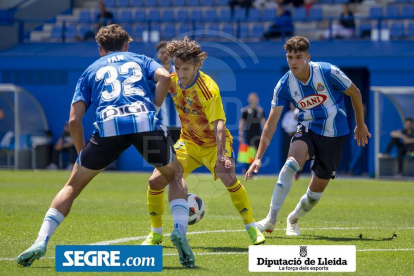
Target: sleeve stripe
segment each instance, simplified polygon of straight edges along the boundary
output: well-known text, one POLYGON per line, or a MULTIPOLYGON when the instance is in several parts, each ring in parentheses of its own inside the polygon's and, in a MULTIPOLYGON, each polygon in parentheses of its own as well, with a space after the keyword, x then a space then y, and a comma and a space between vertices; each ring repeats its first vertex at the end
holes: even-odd
POLYGON ((206 92, 210 99, 212 96, 212 95, 207 86, 201 77, 200 79, 199 77, 200 81, 200 82, 206 91, 206 92))
POLYGON ((197 83, 201 91, 206 99, 208 100, 212 97, 208 90, 206 89, 205 84, 204 86, 202 82, 197 80, 197 83))

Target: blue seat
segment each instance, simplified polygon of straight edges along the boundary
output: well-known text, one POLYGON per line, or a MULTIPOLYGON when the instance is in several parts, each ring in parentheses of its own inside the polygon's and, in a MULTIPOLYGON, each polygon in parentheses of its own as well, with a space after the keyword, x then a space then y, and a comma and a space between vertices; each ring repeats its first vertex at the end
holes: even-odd
POLYGON ((115 7, 116 3, 115 4, 115 0, 105 0, 104 3, 107 8, 110 8, 115 7))
POLYGON ((390 33, 390 37, 400 37, 404 36, 404 24, 399 22, 395 22, 391 24, 390 33))
POLYGON ((404 6, 401 11, 401 17, 406 18, 413 18, 414 16, 414 6, 404 6))
POLYGON ((117 2, 117 6, 120 7, 128 7, 129 5, 129 0, 118 0, 117 2))
POLYGON ((233 23, 222 23, 220 26, 219 30, 224 33, 228 34, 232 36, 235 36, 235 28, 233 23))
POLYGON ((293 20, 296 21, 301 21, 306 20, 307 16, 306 15, 306 9, 302 7, 301 7, 294 9, 293 20))
POLYGON ((128 9, 120 9, 118 13, 118 17, 117 22, 122 23, 128 23, 132 22, 132 18, 131 11, 128 9))
POLYGON ((311 8, 309 14, 308 19, 313 20, 318 20, 318 21, 322 19, 322 9, 320 8, 311 8))
POLYGON ((261 19, 261 15, 260 10, 256 9, 250 9, 249 14, 247 20, 247 21, 251 22, 260 21, 261 19))
POLYGON ((88 24, 78 24, 76 27, 77 35, 80 37, 84 37, 85 33, 90 31, 91 29, 90 30, 90 25, 88 24))
POLYGON ((62 35, 63 29, 61 25, 56 25, 54 26, 53 26, 51 31, 50 32, 50 38, 62 38, 62 35))
POLYGON ((239 37, 239 38, 243 39, 248 37, 249 35, 249 25, 245 23, 241 23, 243 24, 240 24, 238 33, 239 37))
POLYGON ((146 17, 145 10, 137 9, 132 12, 132 17, 134 22, 144 22, 146 21, 146 17))
POLYGON ((365 37, 369 36, 372 29, 372 28, 371 24, 367 23, 363 23, 359 25, 359 33, 360 37, 365 37))
POLYGON ((134 7, 143 7, 144 5, 143 0, 131 0, 131 6, 134 7))
POLYGON ((187 6, 192 7, 196 7, 200 6, 199 0, 187 0, 187 6))
POLYGON ((76 35, 76 26, 72 25, 68 26, 66 26, 65 33, 65 37, 68 39, 75 39, 76 35))
POLYGON ((88 10, 81 10, 79 13, 78 22, 81 23, 89 23, 91 21, 90 18, 90 11, 88 10))
POLYGON ((202 10, 192 10, 190 15, 190 19, 193 21, 201 21, 202 19, 202 10))
POLYGON ((217 6, 228 6, 228 0, 215 0, 216 7, 217 6))
POLYGON ((144 4, 145 7, 156 7, 157 5, 157 0, 143 0, 145 1, 144 4))
POLYGON ((138 38, 138 39, 142 40, 142 33, 147 30, 147 25, 145 24, 141 24, 137 23, 139 24, 134 24, 132 28, 132 35, 134 38, 138 38))
POLYGON ((127 33, 131 36, 132 34, 132 25, 130 24, 122 24, 122 26, 127 33))
POLYGON ((160 17, 159 10, 149 10, 147 14, 147 20, 154 22, 159 21, 160 17))
POLYGON ((246 12, 245 9, 238 8, 234 10, 233 20, 238 21, 245 21, 246 16, 246 12))
POLYGON ((207 22, 213 22, 217 20, 217 13, 215 9, 208 9, 204 11, 204 13, 203 20, 207 22))
POLYGON ((231 12, 229 8, 222 8, 219 13, 219 15, 218 19, 223 22, 226 21, 230 21, 231 19, 231 12))
POLYGON ((205 31, 206 31, 205 37, 212 37, 216 38, 218 37, 219 25, 216 23, 209 23, 206 27, 205 31))
POLYGON ((382 7, 371 7, 369 13, 369 18, 374 19, 382 18, 383 16, 383 11, 382 7))
POLYGON ((188 10, 186 9, 182 9, 177 11, 176 10, 175 19, 176 21, 180 22, 187 21, 188 19, 188 10))
POLYGON ((162 28, 161 26, 162 31, 160 35, 161 37, 161 39, 170 39, 174 37, 175 37, 175 24, 167 23, 168 24, 163 24, 162 28))
POLYGON ((161 33, 161 24, 157 23, 151 23, 150 25, 151 31, 157 31, 161 33))
POLYGON ((174 0, 174 4, 172 4, 176 7, 184 7, 185 5, 185 0, 174 0))
POLYGON ((194 25, 193 33, 197 38, 204 37, 205 35, 205 28, 206 24, 202 23, 197 23, 195 24, 194 25))
POLYGON ((177 31, 177 36, 182 37, 191 35, 190 34, 191 28, 190 24, 186 23, 182 23, 178 26, 177 31))
POLYGON ((334 3, 337 4, 345 4, 349 3, 349 0, 334 0, 334 3))
POLYGON ((201 1, 200 5, 203 6, 205 6, 210 7, 214 5, 213 0, 201 0, 201 1))
POLYGON ((392 19, 394 18, 398 18, 399 16, 399 8, 396 6, 387 6, 386 9, 386 18, 392 19))
POLYGON ((414 23, 408 23, 406 31, 406 36, 413 37, 414 37, 414 23))
POLYGON ((276 10, 274 9, 265 9, 264 11, 263 9, 262 17, 262 21, 274 21, 276 17, 276 10))
POLYGON ((264 32, 264 28, 262 24, 258 23, 256 24, 254 24, 251 30, 251 32, 250 37, 254 38, 258 38, 262 37, 264 32))
POLYGON ((172 9, 165 9, 162 13, 162 20, 167 22, 171 22, 174 21, 174 10, 172 9))
POLYGON ((158 5, 161 7, 170 7, 171 5, 171 0, 159 0, 158 5))

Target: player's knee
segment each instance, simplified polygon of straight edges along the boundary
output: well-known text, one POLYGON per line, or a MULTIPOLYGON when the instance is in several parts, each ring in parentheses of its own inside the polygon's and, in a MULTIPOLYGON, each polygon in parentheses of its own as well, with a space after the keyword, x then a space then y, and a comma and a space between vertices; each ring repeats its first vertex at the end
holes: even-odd
POLYGON ((164 189, 167 186, 168 182, 163 178, 165 177, 159 176, 151 176, 149 179, 149 183, 150 189, 155 190, 160 190, 164 189))

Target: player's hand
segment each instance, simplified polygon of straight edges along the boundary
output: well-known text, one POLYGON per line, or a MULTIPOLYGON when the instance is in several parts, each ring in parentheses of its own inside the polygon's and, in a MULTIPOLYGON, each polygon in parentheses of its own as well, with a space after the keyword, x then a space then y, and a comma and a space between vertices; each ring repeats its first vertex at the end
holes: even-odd
POLYGON ((253 163, 251 165, 247 172, 246 172, 244 180, 248 180, 252 175, 252 172, 257 173, 258 173, 259 169, 260 168, 262 164, 260 159, 255 159, 253 163))
POLYGON ((232 165, 232 163, 230 159, 223 154, 218 154, 217 159, 217 160, 218 165, 225 167, 226 169, 230 169, 232 165))
POLYGON ((362 145, 363 147, 368 144, 368 138, 371 138, 371 135, 368 130, 367 126, 364 124, 361 126, 356 125, 354 132, 354 139, 358 140, 357 141, 357 145, 360 146, 362 145))

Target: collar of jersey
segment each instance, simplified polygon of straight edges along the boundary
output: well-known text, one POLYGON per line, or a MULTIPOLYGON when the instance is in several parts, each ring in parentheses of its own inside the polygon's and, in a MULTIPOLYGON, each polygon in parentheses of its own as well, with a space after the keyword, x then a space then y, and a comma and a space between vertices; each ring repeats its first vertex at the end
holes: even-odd
POLYGON ((193 86, 196 82, 200 74, 200 72, 198 71, 196 76, 194 80, 191 84, 186 87, 183 87, 181 84, 180 80, 178 80, 178 83, 181 89, 187 89, 193 86))
POLYGON ((312 62, 309 62, 310 76, 306 83, 304 83, 300 80, 292 73, 297 80, 298 81, 302 84, 305 85, 309 85, 310 81, 311 82, 313 75, 313 69, 312 62))

